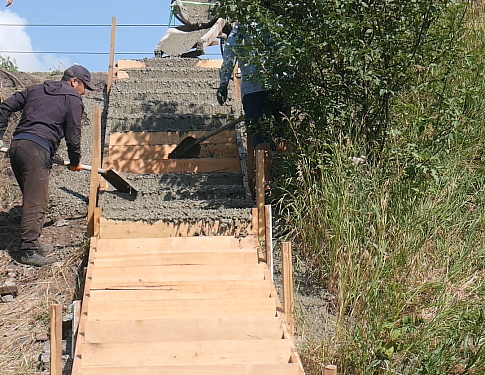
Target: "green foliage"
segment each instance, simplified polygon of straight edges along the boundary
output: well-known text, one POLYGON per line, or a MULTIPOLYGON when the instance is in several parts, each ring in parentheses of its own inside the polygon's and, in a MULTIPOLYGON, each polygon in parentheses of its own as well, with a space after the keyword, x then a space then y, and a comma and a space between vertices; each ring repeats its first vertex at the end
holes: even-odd
POLYGON ((5 57, 5 56, 0 55, 0 68, 8 72, 13 73, 18 72, 18 67, 15 59, 11 59, 10 56, 5 57))
MULTIPOLYGON (((477 3, 455 0, 380 0, 367 2, 356 0, 320 0, 272 1, 270 5, 250 0, 222 0, 220 10, 227 17, 240 20, 254 40, 252 61, 262 67, 258 78, 270 89, 280 92, 294 110, 286 136, 294 142, 295 152, 280 158, 278 183, 291 239, 297 244, 298 257, 305 262, 309 273, 336 297, 330 309, 336 318, 334 336, 322 338, 320 358, 311 358, 315 351, 310 344, 302 356, 305 363, 336 363, 341 374, 485 374, 484 344, 485 340, 483 303, 485 299, 484 236, 485 146, 484 138, 485 44, 483 16, 477 3)), ((241 44, 239 54, 251 57, 248 47, 241 44)))

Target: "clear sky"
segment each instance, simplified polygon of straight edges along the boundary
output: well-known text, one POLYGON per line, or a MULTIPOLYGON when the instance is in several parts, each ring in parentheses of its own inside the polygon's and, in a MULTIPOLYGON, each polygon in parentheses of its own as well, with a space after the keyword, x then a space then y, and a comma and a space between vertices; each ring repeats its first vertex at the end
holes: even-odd
MULTIPOLYGON (((74 63, 82 65, 94 72, 108 72, 112 17, 116 17, 115 61, 121 59, 135 59, 150 58, 154 56, 154 50, 166 31, 170 16, 170 0, 138 0, 134 1, 118 0, 85 1, 59 0, 14 0, 12 5, 6 8, 4 0, 0 0, 0 56, 14 58, 19 70, 28 72, 63 70, 74 63), (108 25, 103 27, 83 26, 34 26, 37 25, 108 25), (73 54, 73 52, 103 53, 101 54, 73 54), (122 26, 124 25, 161 25, 159 26, 122 26), (25 26, 7 26, 10 24, 21 24, 25 26), (17 52, 35 52, 33 53, 12 53, 17 52)), ((204 58, 220 58, 219 47, 209 47, 204 58)))

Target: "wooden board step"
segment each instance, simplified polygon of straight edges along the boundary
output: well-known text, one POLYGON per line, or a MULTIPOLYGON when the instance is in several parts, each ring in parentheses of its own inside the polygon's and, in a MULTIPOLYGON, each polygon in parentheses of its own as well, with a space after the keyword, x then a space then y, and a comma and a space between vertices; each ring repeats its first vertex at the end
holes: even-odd
POLYGON ((181 300, 130 301, 89 301, 89 305, 88 320, 92 321, 99 320, 131 320, 154 319, 179 319, 184 318, 189 319, 199 317, 228 318, 255 317, 271 318, 276 316, 276 307, 274 298, 255 298, 249 299, 181 300))
POLYGON ((103 343, 91 344, 87 343, 83 344, 82 362, 83 366, 169 366, 204 365, 267 364, 288 364, 291 353, 291 345, 288 339, 280 339, 278 340, 246 340, 163 342, 140 342, 135 345, 128 343, 103 343))
POLYGON ((113 253, 107 255, 103 254, 99 254, 95 255, 94 262, 95 266, 108 266, 112 267, 131 266, 156 266, 179 265, 192 265, 245 264, 256 264, 258 260, 256 251, 235 250, 223 252, 180 252, 172 253, 168 252, 149 254, 132 254, 120 256, 113 253))
POLYGON ((109 321, 87 321, 85 331, 85 342, 90 343, 152 342, 171 341, 203 341, 226 340, 255 340, 270 339, 274 340, 282 338, 281 320, 275 317, 263 318, 203 318, 198 317, 182 321, 178 319, 168 319, 109 321))
POLYGON ((164 366, 156 367, 152 366, 148 367, 118 367, 84 367, 80 369, 79 375, 299 375, 299 365, 292 363, 286 364, 256 365, 247 364, 229 365, 182 366, 164 366))
POLYGON ((138 289, 128 288, 122 282, 119 286, 113 285, 102 285, 92 282, 90 296, 92 300, 156 300, 179 299, 220 299, 237 298, 241 299, 250 298, 269 298, 271 293, 271 285, 269 280, 252 280, 238 281, 227 281, 223 283, 216 281, 194 282, 177 282, 160 284, 150 288, 148 287, 138 289))
POLYGON ((150 266, 104 267, 94 264, 92 278, 98 282, 118 282, 122 281, 129 285, 144 282, 155 282, 159 283, 171 281, 206 281, 251 280, 264 280, 264 272, 265 264, 217 265, 184 265, 150 266))
POLYGON ((254 251, 255 247, 255 239, 251 236, 237 238, 230 236, 199 236, 197 237, 176 237, 154 238, 127 238, 123 239, 115 238, 98 239, 95 252, 95 255, 101 254, 106 255, 106 254, 125 255, 184 252, 182 253, 206 251, 213 252, 217 251, 226 252, 232 250, 240 250, 245 249, 249 251, 254 251))

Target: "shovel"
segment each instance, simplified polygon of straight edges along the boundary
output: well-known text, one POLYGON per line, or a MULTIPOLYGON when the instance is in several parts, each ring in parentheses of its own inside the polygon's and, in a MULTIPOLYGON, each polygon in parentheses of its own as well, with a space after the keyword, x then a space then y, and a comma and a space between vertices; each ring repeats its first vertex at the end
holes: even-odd
MULTIPOLYGON (((128 193, 134 196, 138 195, 137 194, 137 190, 133 187, 122 177, 113 169, 104 169, 98 168, 98 173, 104 177, 111 185, 119 191, 124 193, 128 193)), ((65 161, 55 156, 53 160, 55 164, 66 166, 70 164, 68 161, 65 161)), ((81 169, 91 171, 92 167, 88 165, 81 164, 81 169)), ((1 146, 0 151, 6 153, 8 152, 8 148, 2 147, 1 146)))
POLYGON ((199 156, 201 149, 200 143, 213 136, 225 130, 229 129, 233 127, 240 122, 244 120, 244 116, 240 116, 239 118, 235 119, 220 127, 197 139, 191 136, 184 138, 168 156, 169 159, 175 159, 196 158, 199 156))

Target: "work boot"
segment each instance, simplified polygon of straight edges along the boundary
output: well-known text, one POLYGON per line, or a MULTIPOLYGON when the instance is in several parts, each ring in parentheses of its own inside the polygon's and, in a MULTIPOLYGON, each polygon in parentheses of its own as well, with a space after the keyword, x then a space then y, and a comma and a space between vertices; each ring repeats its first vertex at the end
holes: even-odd
POLYGON ((24 251, 21 251, 20 263, 33 266, 40 267, 44 266, 49 265, 56 262, 57 261, 56 257, 46 257, 40 254, 38 251, 34 250, 28 250, 24 251))
POLYGON ((54 246, 51 244, 38 244, 37 250, 40 255, 45 256, 52 254, 54 251, 54 246))

